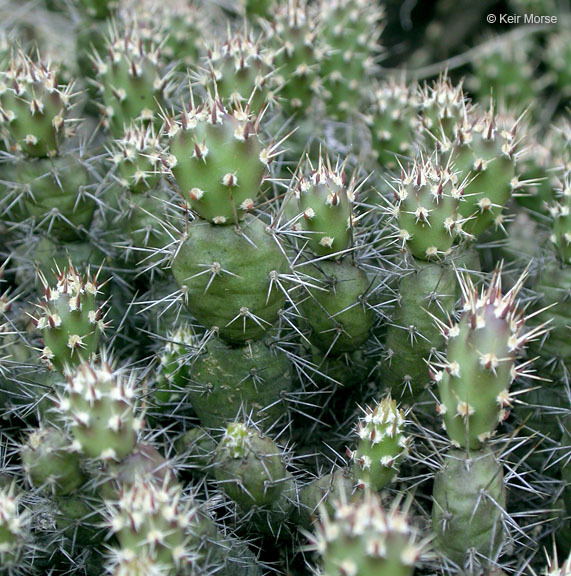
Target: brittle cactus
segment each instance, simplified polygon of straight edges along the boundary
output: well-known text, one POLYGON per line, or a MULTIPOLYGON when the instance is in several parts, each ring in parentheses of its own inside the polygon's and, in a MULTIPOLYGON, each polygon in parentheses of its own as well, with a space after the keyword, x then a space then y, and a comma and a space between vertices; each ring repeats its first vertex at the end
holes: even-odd
POLYGON ((84 363, 78 366, 76 370, 68 375, 65 389, 59 397, 57 408, 65 419, 79 451, 91 458, 106 460, 120 460, 129 454, 134 449, 137 439, 137 435, 143 424, 142 419, 137 415, 135 406, 136 390, 133 378, 112 370, 108 363, 104 362, 100 364, 84 363))
POLYGON ((517 297, 525 280, 525 275, 504 295, 502 295, 501 267, 495 273, 489 286, 479 294, 468 275, 459 275, 462 292, 462 314, 458 323, 450 320, 450 324, 438 321, 441 331, 447 342, 446 361, 432 363, 431 376, 438 384, 440 396, 439 412, 444 419, 446 430, 454 445, 477 449, 493 435, 499 423, 505 419, 512 404, 509 388, 513 381, 522 374, 529 375, 527 362, 516 366, 517 355, 529 341, 540 336, 546 330, 543 324, 524 333, 525 316, 518 310, 517 297))
POLYGON ((97 297, 100 292, 97 273, 94 277, 88 271, 85 276, 79 274, 71 265, 59 274, 55 286, 51 286, 44 276, 40 276, 44 290, 43 302, 39 306, 39 315, 34 319, 37 329, 41 331, 44 344, 41 357, 50 368, 54 368, 62 372, 68 372, 83 361, 88 360, 97 352, 99 340, 106 327, 104 305, 97 297))
POLYGON ((410 438, 404 435, 405 416, 403 411, 398 409, 396 402, 388 394, 374 408, 366 407, 363 416, 359 418, 356 430, 359 440, 357 447, 354 451, 347 450, 353 461, 354 475, 359 486, 365 486, 374 491, 379 491, 387 485, 394 478, 400 463, 407 456, 410 438))
POLYGON ((506 491, 504 485, 503 468, 491 451, 486 449, 467 453, 454 449, 446 455, 444 467, 437 473, 434 484, 432 522, 435 535, 435 547, 453 561, 462 566, 466 562, 472 565, 482 557, 494 561, 503 543, 503 515, 506 504, 506 491))
POLYGON ((412 575, 416 564, 424 549, 424 543, 420 542, 415 527, 409 523, 406 512, 401 512, 398 508, 398 501, 387 510, 377 494, 367 491, 362 499, 348 503, 345 496, 333 505, 333 511, 331 515, 324 513, 316 534, 311 536, 311 548, 322 556, 323 576, 340 576, 349 574, 357 576, 399 576, 412 575))
POLYGON ((57 68, 40 60, 36 62, 20 50, 13 55, 6 69, 0 72, 0 118, 8 133, 13 147, 30 157, 54 157, 58 152, 61 141, 65 134, 67 117, 73 101, 73 85, 58 85, 57 68))

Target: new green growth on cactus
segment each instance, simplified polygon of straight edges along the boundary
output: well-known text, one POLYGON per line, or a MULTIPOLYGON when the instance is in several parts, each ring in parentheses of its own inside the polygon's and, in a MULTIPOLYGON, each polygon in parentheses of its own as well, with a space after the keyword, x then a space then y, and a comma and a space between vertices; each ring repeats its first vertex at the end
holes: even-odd
POLYGON ((397 472, 400 462, 407 456, 410 438, 404 435, 405 416, 403 411, 398 409, 396 401, 388 394, 374 408, 368 407, 363 410, 364 414, 357 423, 356 430, 359 440, 357 447, 354 451, 347 450, 353 462, 354 475, 360 487, 368 487, 374 491, 379 491, 389 484, 397 472))
POLYGON ((104 460, 120 460, 131 453, 136 443, 138 433, 144 422, 135 413, 136 386, 133 378, 112 370, 109 364, 102 362, 101 364, 85 363, 78 366, 75 372, 69 374, 67 383, 59 398, 57 408, 65 419, 79 451, 89 457, 104 460))
POLYGON ((518 310, 517 297, 527 275, 522 275, 516 284, 506 294, 502 296, 501 268, 497 268, 488 287, 479 294, 468 275, 458 275, 462 291, 462 314, 458 323, 451 321, 449 325, 439 320, 438 324, 447 342, 446 361, 432 363, 431 376, 438 384, 440 396, 439 412, 443 417, 447 432, 454 445, 476 449, 493 435, 499 423, 505 419, 512 404, 512 398, 509 391, 511 383, 522 374, 529 376, 529 361, 517 367, 516 362, 517 355, 529 341, 540 336, 546 329, 544 324, 524 333, 525 316, 518 310))
POLYGON ((346 495, 333 504, 333 512, 331 516, 324 511, 316 535, 309 535, 311 543, 310 549, 315 551, 322 557, 323 576, 412 576, 414 567, 424 550, 426 544, 419 541, 416 528, 409 522, 406 511, 398 510, 398 500, 387 510, 377 494, 367 490, 362 498, 348 503, 346 495))
POLYGON ((100 336, 105 330, 106 326, 104 308, 105 303, 98 302, 97 296, 100 292, 100 286, 97 281, 99 272, 92 277, 89 270, 83 277, 71 265, 59 274, 55 286, 51 286, 44 275, 40 275, 44 291, 43 301, 39 306, 39 315, 34 319, 37 329, 41 331, 44 344, 41 357, 49 367, 66 373, 82 362, 88 360, 96 353, 100 336))

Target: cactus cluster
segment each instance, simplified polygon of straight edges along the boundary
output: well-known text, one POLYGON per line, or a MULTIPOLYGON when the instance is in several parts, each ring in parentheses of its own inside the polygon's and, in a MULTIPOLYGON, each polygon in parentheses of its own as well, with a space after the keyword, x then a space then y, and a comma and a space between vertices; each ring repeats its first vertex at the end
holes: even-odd
POLYGON ((20 6, 10 0, 0 28, 0 576, 270 576, 548 575, 568 576, 571 538, 570 249, 570 153, 568 16, 559 2, 396 3, 391 0, 243 0, 239 2, 123 0, 40 1, 20 6), (558 12, 558 22, 534 26, 496 24, 494 37, 485 16, 508 6, 517 14, 558 12))

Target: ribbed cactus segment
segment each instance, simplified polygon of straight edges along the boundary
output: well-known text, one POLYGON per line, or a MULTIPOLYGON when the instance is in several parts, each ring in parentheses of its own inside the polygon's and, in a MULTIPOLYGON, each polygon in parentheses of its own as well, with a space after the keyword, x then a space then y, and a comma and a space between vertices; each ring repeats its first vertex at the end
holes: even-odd
POLYGON ((195 335, 190 327, 180 327, 167 336, 167 341, 160 358, 161 367, 155 397, 160 404, 176 402, 187 396, 203 427, 219 428, 236 419, 239 414, 250 414, 262 427, 265 420, 272 426, 286 411, 284 397, 292 388, 291 364, 286 354, 273 346, 271 340, 257 340, 248 342, 242 347, 232 347, 214 337, 205 342, 195 335))
POLYGON ((367 339, 375 320, 374 312, 366 303, 367 292, 371 286, 365 271, 352 265, 349 261, 336 262, 323 260, 310 269, 304 270, 312 279, 312 284, 307 286, 308 296, 301 305, 304 316, 312 330, 308 340, 323 352, 335 354, 357 350, 367 339))
POLYGON ((289 515, 292 505, 288 498, 292 488, 292 479, 284 463, 284 453, 273 440, 240 422, 236 422, 227 425, 224 436, 219 443, 216 450, 216 459, 215 475, 221 489, 246 512, 255 509, 262 517, 254 519, 271 526, 273 518, 279 518, 282 522, 289 515))
POLYGON ((104 303, 97 298, 100 293, 97 273, 94 277, 88 272, 81 276, 72 265, 60 273, 55 286, 51 286, 44 276, 40 275, 44 290, 43 302, 39 306, 39 314, 34 320, 41 333, 45 345, 41 357, 50 368, 54 368, 62 372, 71 370, 82 362, 89 359, 96 353, 99 340, 106 327, 104 309, 104 303))
POLYGON ((230 226, 213 226, 205 222, 195 221, 189 227, 187 236, 178 249, 172 263, 172 272, 185 297, 186 306, 196 319, 208 328, 217 327, 220 336, 229 342, 240 343, 261 337, 277 319, 279 311, 286 300, 280 275, 289 273, 289 263, 263 222, 252 217, 247 217, 239 231, 230 226))
POLYGON ((107 54, 101 55, 96 53, 93 58, 96 69, 96 79, 103 101, 105 118, 110 131, 117 137, 121 136, 126 126, 137 120, 150 124, 157 120, 160 107, 164 102, 168 90, 169 76, 162 70, 159 47, 153 42, 150 46, 146 46, 141 37, 137 24, 131 24, 123 32, 111 27, 109 32, 107 54))
POLYGON ((272 77, 272 84, 285 114, 290 115, 305 114, 311 106, 313 97, 320 92, 321 85, 319 76, 320 66, 325 54, 319 40, 317 19, 310 14, 306 0, 287 0, 279 3, 272 20, 267 23, 266 28, 268 43, 272 48, 274 56, 275 73, 272 77))
POLYGON ((58 69, 42 61, 36 62, 19 50, 12 57, 7 68, 0 71, 0 126, 5 127, 13 146, 28 156, 39 157, 50 157, 57 154, 60 143, 66 132, 65 121, 72 103, 72 85, 59 85, 57 79, 58 69))
POLYGON ((501 228, 503 221, 502 211, 517 184, 515 176, 515 157, 518 141, 516 137, 517 123, 505 118, 496 117, 492 106, 486 113, 475 116, 469 126, 465 124, 459 128, 456 138, 456 151, 453 156, 455 168, 465 177, 470 176, 471 180, 464 190, 464 200, 460 205, 459 210, 462 217, 469 220, 464 227, 465 231, 476 236, 493 224, 501 228))
POLYGON ((200 344, 200 340, 191 326, 184 324, 167 333, 166 340, 163 347, 158 356, 159 364, 154 392, 154 398, 158 406, 164 406, 173 402, 178 402, 184 396, 188 382, 190 370, 190 363, 194 357, 200 344))
POLYGON ((447 454, 444 467, 436 474, 433 491, 432 525, 435 536, 435 547, 446 557, 462 566, 468 561, 472 565, 475 560, 485 564, 481 558, 495 560, 503 542, 504 533, 502 515, 506 505, 506 491, 504 486, 503 467, 492 452, 487 449, 468 453, 454 449, 447 454), (468 560, 468 554, 474 555, 472 559, 468 560))
POLYGON ((26 549, 29 545, 30 516, 28 512, 21 510, 20 497, 17 493, 16 483, 13 483, 8 486, 4 486, 0 487, 0 571, 5 571, 9 574, 23 565, 22 559, 26 549))
POLYGON ((104 460, 120 460, 126 456, 134 449, 138 432, 142 426, 142 420, 135 415, 136 396, 137 392, 134 378, 112 370, 106 362, 96 364, 83 363, 67 379, 67 383, 59 399, 58 409, 66 419, 70 432, 73 436, 78 450, 89 457, 104 460))
POLYGON ((463 304, 462 315, 458 323, 438 323, 447 342, 446 361, 439 363, 435 362, 431 368, 431 376, 438 384, 440 399, 439 412, 443 416, 447 433, 455 445, 475 449, 492 436, 498 424, 505 419, 512 404, 509 388, 512 382, 525 371, 527 363, 516 367, 516 358, 527 342, 543 333, 545 326, 539 326, 528 332, 524 333, 525 316, 519 311, 516 299, 527 275, 522 275, 518 281, 506 294, 502 296, 501 273, 500 267, 495 272, 489 287, 479 293, 468 276, 459 274, 463 304))
POLYGON ((387 511, 377 494, 367 491, 363 498, 352 502, 347 502, 345 497, 333 504, 333 514, 324 513, 316 533, 312 538, 312 548, 322 557, 322 576, 411 576, 423 550, 423 545, 419 543, 416 529, 410 524, 405 512, 401 512, 395 504, 387 511))
POLYGON ((131 123, 125 130, 122 137, 113 142, 109 151, 110 160, 116 171, 116 178, 122 187, 135 193, 147 191, 155 187, 160 179, 161 169, 161 151, 160 141, 154 130, 153 126, 140 123, 131 123))
POLYGON ((364 414, 360 417, 356 426, 356 433, 359 439, 356 450, 350 452, 353 463, 354 475, 359 485, 368 487, 374 491, 379 491, 389 484, 396 474, 401 461, 407 456, 410 439, 404 434, 405 420, 405 415, 403 411, 398 409, 396 401, 389 395, 381 400, 373 409, 369 405, 363 410, 364 414))
POLYGON ((262 108, 273 100, 273 94, 270 88, 273 69, 273 56, 270 50, 258 40, 254 39, 251 34, 246 31, 242 33, 229 33, 227 39, 219 46, 213 46, 208 52, 205 69, 201 78, 201 82, 207 89, 212 96, 216 95, 228 108, 247 108, 256 115, 262 108))
POLYGON ((372 152, 379 164, 387 169, 394 169, 398 167, 398 157, 409 157, 412 153, 418 121, 417 116, 418 100, 415 87, 406 85, 404 81, 398 82, 392 78, 375 85, 371 96, 371 107, 366 119, 371 132, 372 140, 372 152))
POLYGON ((66 495, 74 492, 87 480, 81 468, 81 457, 78 452, 73 450, 72 441, 66 434, 57 428, 49 427, 42 427, 30 433, 20 451, 25 472, 30 483, 34 487, 47 489, 54 495, 66 495))
POLYGON ((422 260, 439 259, 448 253, 455 239, 463 236, 463 220, 459 215, 458 210, 466 182, 460 182, 457 175, 450 166, 440 167, 437 161, 428 159, 415 162, 409 170, 403 173, 397 181, 395 190, 396 204, 392 210, 398 224, 398 239, 414 257, 422 260))
POLYGON ((337 165, 332 167, 329 158, 324 158, 320 156, 318 166, 314 168, 308 159, 307 174, 299 177, 295 191, 300 213, 299 225, 306 233, 308 244, 315 254, 322 256, 331 255, 342 252, 348 248, 352 240, 353 223, 353 204, 355 197, 355 179, 348 180, 343 166, 337 165))
POLYGON ((568 171, 563 177, 555 191, 556 201, 548 207, 552 218, 552 233, 550 238, 555 248, 558 259, 565 265, 571 265, 571 217, 570 213, 571 205, 571 171, 568 171))
POLYGON ((322 33, 326 45, 325 49, 326 53, 321 69, 324 89, 323 96, 329 117, 341 121, 359 111, 367 80, 374 66, 374 61, 380 51, 379 40, 383 27, 384 12, 378 3, 372 4, 366 0, 322 0, 317 7, 317 16, 322 27, 322 33))
POLYGON ((140 574, 158 574, 170 576, 185 572, 198 558, 197 550, 191 545, 193 536, 192 531, 196 528, 198 513, 192 502, 185 499, 179 486, 165 482, 163 485, 147 481, 139 481, 122 489, 117 502, 108 502, 108 524, 119 542, 120 548, 114 551, 110 564, 110 568, 113 574, 136 574, 136 572, 127 572, 127 568, 144 571, 140 574))
POLYGON ((179 192, 192 209, 202 218, 219 225, 235 223, 253 208, 263 179, 267 174, 272 155, 271 149, 263 147, 258 135, 258 120, 241 108, 227 109, 218 101, 207 99, 196 108, 192 102, 189 108, 184 110, 178 119, 166 118, 164 130, 169 140, 169 152, 166 162, 167 171, 174 176, 179 192))
POLYGON ((548 258, 540 268, 534 289, 538 296, 537 308, 538 313, 533 319, 533 325, 549 322, 550 329, 548 334, 533 345, 534 352, 540 351, 542 358, 549 369, 557 374, 563 375, 571 369, 571 340, 569 336, 571 328, 571 268, 555 258, 548 258))

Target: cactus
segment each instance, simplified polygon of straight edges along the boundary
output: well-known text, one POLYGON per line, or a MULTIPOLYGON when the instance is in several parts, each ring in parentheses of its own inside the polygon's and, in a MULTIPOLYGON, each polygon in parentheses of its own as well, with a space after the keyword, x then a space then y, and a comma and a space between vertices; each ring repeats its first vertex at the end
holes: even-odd
POLYGON ((21 450, 21 456, 25 471, 31 485, 40 488, 46 487, 55 495, 66 495, 74 492, 87 480, 81 468, 81 459, 79 454, 72 449, 72 441, 60 430, 53 427, 44 427, 31 432, 21 450))
POLYGON ((93 63, 96 69, 96 82, 103 101, 103 111, 105 121, 110 130, 116 137, 120 137, 124 130, 132 121, 138 120, 149 124, 158 121, 159 107, 163 105, 169 91, 169 75, 161 69, 160 50, 154 42, 147 48, 140 37, 140 31, 135 23, 127 25, 126 30, 120 32, 116 26, 111 26, 108 35, 107 55, 93 54, 93 63))
POLYGON ((209 49, 205 69, 199 74, 200 82, 212 96, 216 95, 226 105, 232 109, 242 108, 249 109, 252 113, 257 114, 275 99, 271 89, 273 69, 272 54, 260 41, 255 41, 251 34, 246 31, 242 34, 238 33, 233 35, 229 34, 227 38, 220 46, 216 45, 209 49))
POLYGON ((182 197, 200 217, 218 225, 235 223, 254 207, 256 198, 272 157, 272 149, 263 147, 258 136, 258 122, 245 110, 238 108, 227 110, 220 101, 208 99, 198 106, 191 102, 190 107, 184 109, 179 119, 167 118, 164 129, 169 139, 168 155, 166 159, 167 174, 172 174, 182 197))
POLYGON ((0 486, 0 571, 10 574, 25 566, 25 556, 32 551, 30 547, 30 513, 22 509, 21 498, 17 491, 16 484, 12 483, 9 487, 0 486))
POLYGON ((115 573, 134 573, 130 570, 145 570, 143 574, 162 573, 174 576, 182 570, 186 570, 200 558, 200 517, 192 502, 183 498, 180 487, 173 483, 169 485, 167 480, 164 485, 143 481, 126 488, 122 492, 117 503, 108 503, 108 523, 119 542, 120 548, 114 550, 109 560, 109 569, 115 573))
POLYGON ((68 376, 68 381, 58 400, 58 409, 65 419, 79 451, 91 458, 106 460, 120 460, 129 454, 134 449, 139 431, 143 423, 140 417, 135 416, 135 401, 136 390, 133 380, 120 373, 114 372, 107 363, 95 364, 83 363, 77 367, 76 371, 68 376))
POLYGON ((308 159, 309 172, 307 176, 300 175, 295 192, 298 202, 299 212, 304 216, 299 220, 301 229, 306 232, 308 246, 314 253, 320 256, 332 256, 343 253, 351 245, 354 222, 353 217, 353 203, 355 199, 355 191, 356 183, 354 178, 348 181, 343 167, 338 164, 332 168, 329 158, 324 159, 320 156, 318 166, 315 170, 308 159))
POLYGON ((279 3, 273 19, 265 23, 265 30, 268 37, 268 44, 272 47, 274 64, 276 71, 271 81, 285 115, 303 115, 311 107, 314 96, 320 93, 320 66, 324 56, 324 51, 318 39, 319 25, 311 14, 306 0, 287 1, 279 3))
POLYGON ((348 452, 354 462, 353 466, 354 474, 360 487, 366 486, 375 491, 379 491, 387 485, 394 477, 402 460, 407 454, 410 441, 403 433, 405 418, 404 411, 397 409, 396 401, 388 395, 381 400, 374 408, 368 407, 363 411, 364 415, 360 418, 355 430, 359 440, 356 450, 348 452))
POLYGON ((286 520, 292 511, 294 491, 292 478, 284 463, 284 455, 281 450, 269 437, 261 435, 256 430, 238 422, 227 424, 224 435, 216 449, 216 462, 215 475, 219 485, 230 498, 244 511, 250 513, 252 522, 259 530, 278 537, 282 529, 280 525, 286 520))
POLYGON ((55 68, 41 61, 36 62, 19 50, 11 59, 6 70, 2 70, 0 77, 0 116, 10 138, 13 147, 30 157, 53 157, 58 153, 61 141, 66 131, 66 122, 73 99, 73 85, 59 85, 55 68))
POLYGON ((186 238, 178 248, 172 264, 172 272, 184 295, 186 304, 193 316, 208 328, 216 327, 220 336, 231 343, 240 343, 259 338, 271 327, 286 299, 281 287, 280 276, 289 272, 289 263, 263 222, 250 216, 243 223, 239 231, 229 226, 214 227, 208 223, 196 221, 191 224, 186 238))
POLYGON ((316 550, 322 558, 324 576, 339 576, 347 574, 362 576, 398 576, 413 575, 414 567, 423 552, 423 544, 418 541, 416 529, 409 523, 406 513, 398 510, 398 502, 386 510, 377 494, 367 491, 362 499, 355 502, 347 502, 344 496, 333 506, 334 512, 331 517, 324 512, 316 534, 311 536, 311 549, 316 550))
POLYGON ((502 545, 504 532, 502 515, 506 505, 506 491, 504 486, 503 467, 489 449, 467 453, 459 450, 452 450, 446 455, 444 467, 436 474, 433 492, 433 505, 432 520, 435 537, 435 547, 447 557, 461 566, 465 564, 469 565, 483 557, 491 562, 496 560, 502 545))
POLYGON ((45 277, 40 275, 44 291, 43 301, 39 308, 40 314, 34 319, 37 329, 41 331, 44 343, 41 359, 51 368, 66 372, 78 365, 84 360, 88 360, 96 353, 100 336, 105 330, 106 326, 104 308, 104 303, 98 302, 97 296, 100 292, 98 281, 98 274, 92 277, 89 271, 83 277, 71 265, 59 274, 55 286, 51 286, 45 277))
POLYGON ((380 165, 391 170, 397 169, 399 158, 410 156, 413 151, 415 134, 418 122, 417 117, 418 103, 415 86, 409 87, 403 82, 398 82, 391 78, 389 80, 382 82, 375 86, 371 94, 371 107, 366 119, 371 132, 372 140, 372 151, 375 158, 380 165))
POLYGON ((379 5, 371 6, 368 2, 361 0, 336 0, 332 2, 321 2, 318 9, 323 38, 326 44, 324 59, 320 71, 323 83, 323 96, 329 118, 343 120, 359 111, 359 104, 363 99, 362 89, 367 80, 372 74, 375 59, 379 52, 379 38, 382 32, 384 13, 379 5))
POLYGON ((438 384, 440 396, 439 412, 443 417, 447 432, 454 445, 477 449, 495 433, 497 425, 505 419, 512 404, 512 398, 509 391, 511 383, 522 374, 529 375, 527 362, 517 367, 516 358, 527 342, 540 336, 545 330, 545 325, 538 326, 527 332, 523 332, 525 317, 519 312, 516 299, 525 279, 525 273, 510 291, 502 296, 501 268, 496 270, 488 288, 479 294, 468 276, 459 275, 462 292, 463 312, 458 323, 451 321, 449 325, 439 320, 439 325, 448 345, 445 361, 432 363, 431 376, 438 384))

